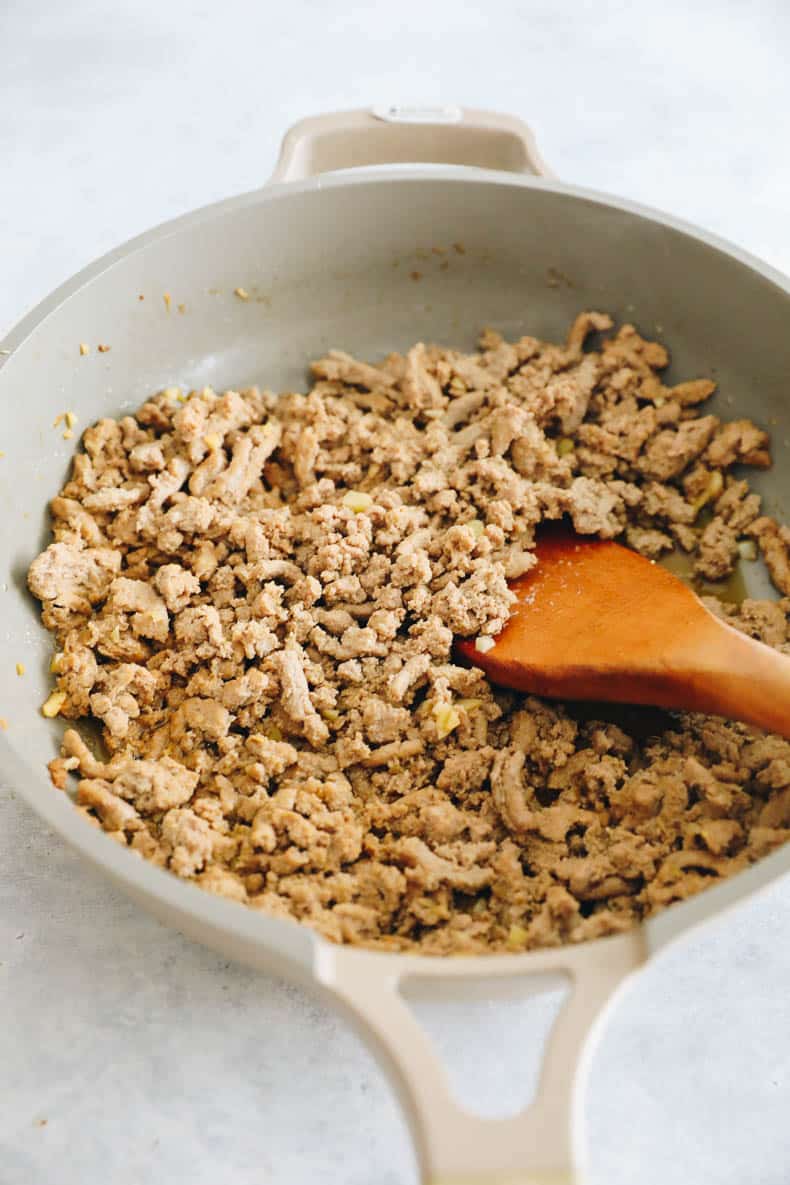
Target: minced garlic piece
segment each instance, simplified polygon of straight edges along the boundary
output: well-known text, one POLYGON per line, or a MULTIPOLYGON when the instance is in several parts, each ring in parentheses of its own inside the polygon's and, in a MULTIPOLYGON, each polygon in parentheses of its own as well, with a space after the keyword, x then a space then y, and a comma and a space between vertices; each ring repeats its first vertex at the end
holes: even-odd
POLYGON ((81 356, 87 356, 90 352, 90 346, 86 343, 82 342, 79 346, 79 352, 81 356))
POLYGON ((167 311, 170 312, 172 302, 172 298, 169 292, 165 292, 163 296, 164 303, 167 311))
POLYGON ((41 710, 43 715, 48 718, 53 718, 57 716, 66 700, 66 693, 63 691, 53 691, 42 706, 41 710))
POLYGON ((203 439, 204 443, 210 451, 216 451, 221 447, 222 439, 217 433, 207 433, 203 439))
POLYGON ((757 558, 757 548, 754 539, 745 539, 738 542, 738 551, 741 558, 748 561, 755 561, 757 558))
POLYGON ((351 490, 346 493, 342 500, 342 505, 356 513, 360 513, 369 509, 373 504, 373 498, 367 493, 363 491, 351 490))
POLYGON ((52 657, 49 668, 50 672, 54 674, 60 673, 61 669, 61 664, 64 657, 63 652, 58 652, 52 657))
POLYGON ((470 714, 476 710, 483 702, 483 700, 476 698, 466 698, 456 701, 456 706, 464 710, 468 714, 470 714))
POLYGON ((15 667, 16 673, 19 677, 24 676, 25 672, 25 666, 22 662, 17 662, 15 667))
POLYGON ((236 287, 234 290, 234 294, 240 299, 245 301, 249 299, 249 293, 245 288, 241 287, 236 287))
POLYGON ((495 645, 495 640, 489 636, 480 636, 475 641, 475 650, 480 653, 485 653, 491 650, 495 645))
POLYGON ((74 436, 74 432, 69 428, 63 432, 62 436, 64 440, 71 440, 74 436))
POLYGON ((505 944, 507 949, 513 951, 519 951, 525 949, 528 933, 525 928, 517 924, 513 924, 510 928, 505 944))
POLYGON ((432 708, 432 712, 436 721, 437 731, 437 735, 440 740, 446 737, 460 724, 461 720, 459 713, 452 704, 444 703, 438 703, 432 708))
POLYGON ((574 444, 573 440, 567 437, 562 437, 557 440, 556 449, 557 455, 561 457, 568 454, 574 450, 574 444))
POLYGON ((721 494, 724 484, 722 474, 720 470, 714 470, 711 473, 705 490, 694 500, 693 506, 697 512, 709 502, 717 498, 721 494))
POLYGON ((65 418, 66 424, 69 429, 73 428, 77 422, 77 418, 76 414, 72 411, 65 411, 65 418))
POLYGON ((479 538, 484 532, 485 526, 480 519, 472 519, 464 525, 471 531, 475 538, 479 538))
POLYGON ((177 386, 171 386, 163 389, 162 394, 169 399, 179 399, 182 394, 181 388, 177 386))

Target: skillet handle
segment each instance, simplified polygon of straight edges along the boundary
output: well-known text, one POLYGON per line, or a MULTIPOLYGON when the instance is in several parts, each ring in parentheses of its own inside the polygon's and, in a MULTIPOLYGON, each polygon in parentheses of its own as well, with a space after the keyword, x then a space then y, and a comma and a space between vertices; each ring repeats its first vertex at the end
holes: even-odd
POLYGON ((314 969, 318 981, 370 1044, 395 1086, 410 1127, 419 1163, 421 1185, 580 1185, 578 1124, 574 1123, 581 1065, 590 1053, 588 1038, 621 984, 648 958, 642 930, 591 943, 515 956, 492 956, 486 960, 464 958, 444 959, 389 954, 320 944, 314 969), (531 1104, 518 1115, 502 1119, 486 1119, 463 1110, 453 1098, 445 1071, 431 1043, 399 990, 403 980, 438 979, 448 991, 447 979, 459 980, 454 992, 479 980, 524 978, 534 975, 570 977, 572 990, 546 1042, 538 1088, 531 1104))
POLYGON ((284 182, 304 179, 326 172, 354 167, 416 162, 464 165, 544 176, 552 175, 539 155, 531 129, 519 119, 509 115, 453 106, 424 108, 386 106, 330 113, 304 119, 290 128, 283 139, 277 166, 269 181, 284 182))

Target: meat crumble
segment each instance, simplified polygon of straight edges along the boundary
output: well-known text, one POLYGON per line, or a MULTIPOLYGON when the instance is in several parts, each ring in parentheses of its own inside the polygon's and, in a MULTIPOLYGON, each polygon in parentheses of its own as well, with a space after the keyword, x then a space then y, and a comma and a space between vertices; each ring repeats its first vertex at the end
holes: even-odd
MULTIPOLYGON (((732 467, 770 465, 768 436, 747 419, 724 422, 703 410, 715 384, 705 378, 665 386, 666 349, 602 313, 584 312, 559 346, 527 335, 512 343, 487 329, 473 354, 421 344, 371 365, 336 349, 313 364, 308 394, 169 389, 149 399, 134 416, 101 420, 85 431, 67 483, 51 504, 53 541, 31 566, 28 581, 58 645, 48 715, 100 721, 106 752, 97 757, 74 727, 67 730, 50 775, 59 788, 75 775, 77 808, 125 847, 206 889, 275 916, 305 922, 333 941, 434 954, 523 950, 610 935, 744 867, 790 837, 790 743, 741 724, 693 714, 589 710, 505 692, 453 659, 453 636, 474 637, 483 651, 506 622, 512 601, 507 582, 532 568, 538 524, 566 516, 578 532, 622 541, 653 559, 678 548, 704 580, 719 581, 756 545, 780 593, 790 598, 790 531, 761 513, 760 499, 732 467)), ((788 653, 788 600, 711 605, 739 629, 788 653)))

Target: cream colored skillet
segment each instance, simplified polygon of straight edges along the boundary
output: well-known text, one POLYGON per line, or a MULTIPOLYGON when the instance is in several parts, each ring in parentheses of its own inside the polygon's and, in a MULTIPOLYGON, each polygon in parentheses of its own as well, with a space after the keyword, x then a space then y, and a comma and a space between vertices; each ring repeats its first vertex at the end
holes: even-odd
POLYGON ((165 224, 113 252, 65 284, 18 325, 0 346, 2 551, 0 713, 10 723, 0 738, 1 774, 52 827, 150 912, 227 955, 314 986, 354 1020, 392 1077, 407 1112, 425 1185, 565 1185, 582 1180, 575 1108, 579 1070, 592 1028, 622 982, 667 942, 790 869, 790 847, 693 900, 673 907, 634 932, 582 946, 520 955, 444 959, 360 951, 330 945, 307 929, 224 902, 151 866, 87 824, 49 781, 44 764, 57 752, 59 729, 39 711, 49 686, 50 640, 25 589, 25 569, 47 538, 46 504, 62 484, 73 447, 52 420, 69 409, 81 425, 137 407, 149 393, 167 385, 228 387, 257 381, 275 389, 304 384, 306 360, 335 345, 371 358, 423 339, 468 346, 484 324, 517 335, 561 336, 578 309, 601 308, 667 338, 678 376, 716 373, 729 416, 743 413, 774 428, 775 468, 758 480, 770 512, 790 508, 786 396, 790 281, 744 253, 667 216, 555 181, 542 166, 528 129, 516 119, 470 110, 387 109, 329 115, 305 121, 287 133, 272 184, 165 224), (465 1114, 450 1093, 445 1073, 399 990, 416 980, 449 996, 531 982, 542 991, 549 977, 570 977, 573 992, 550 1036, 535 1101, 516 1118, 488 1120, 465 1114), (395 162, 398 168, 326 173, 395 162))

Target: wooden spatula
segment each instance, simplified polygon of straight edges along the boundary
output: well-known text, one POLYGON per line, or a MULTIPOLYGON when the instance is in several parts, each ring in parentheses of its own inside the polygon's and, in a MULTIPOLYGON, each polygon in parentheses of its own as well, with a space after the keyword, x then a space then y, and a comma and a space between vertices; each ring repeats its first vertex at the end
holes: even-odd
POLYGON ((695 710, 741 720, 790 738, 790 658, 742 634, 712 614, 689 587, 661 566, 616 543, 584 538, 561 527, 543 532, 537 546, 538 566, 511 586, 518 598, 509 621, 490 649, 481 653, 474 640, 459 641, 456 648, 470 663, 483 669, 493 683, 551 698, 606 701, 695 710))

